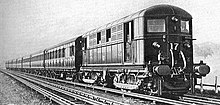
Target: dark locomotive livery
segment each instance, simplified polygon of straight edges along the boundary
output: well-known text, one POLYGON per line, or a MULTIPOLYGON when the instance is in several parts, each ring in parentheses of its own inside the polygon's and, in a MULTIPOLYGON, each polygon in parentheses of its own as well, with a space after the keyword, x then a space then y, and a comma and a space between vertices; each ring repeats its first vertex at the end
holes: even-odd
POLYGON ((195 64, 193 62, 193 49, 192 26, 192 17, 189 13, 182 9, 171 5, 158 5, 140 11, 88 32, 80 36, 54 46, 21 58, 6 62, 6 69, 13 69, 45 76, 66 79, 71 79, 74 81, 89 83, 111 87, 143 92, 146 94, 153 94, 160 95, 168 93, 173 94, 184 93, 190 90, 193 92, 196 83, 196 79, 206 75, 210 71, 209 67, 203 63, 195 64))

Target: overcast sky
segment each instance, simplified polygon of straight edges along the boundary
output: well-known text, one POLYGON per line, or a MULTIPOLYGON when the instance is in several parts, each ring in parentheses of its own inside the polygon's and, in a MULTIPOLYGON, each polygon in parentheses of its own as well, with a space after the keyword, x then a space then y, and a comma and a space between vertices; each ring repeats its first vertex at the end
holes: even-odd
POLYGON ((195 39, 198 39, 194 43, 201 43, 209 41, 217 43, 220 43, 219 38, 220 20, 220 4, 219 0, 0 0, 0 63, 6 60, 21 57, 28 54, 54 45, 58 43, 72 38, 77 35, 83 34, 85 32, 130 14, 154 5, 163 4, 168 4, 177 6, 184 9, 190 13, 193 17, 193 34, 195 39))

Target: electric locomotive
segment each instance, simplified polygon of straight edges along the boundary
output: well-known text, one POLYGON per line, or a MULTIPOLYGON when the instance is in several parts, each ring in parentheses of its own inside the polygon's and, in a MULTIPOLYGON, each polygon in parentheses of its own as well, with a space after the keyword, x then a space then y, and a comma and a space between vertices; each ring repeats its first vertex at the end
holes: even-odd
MULTIPOLYGON (((87 33, 82 36, 83 43, 82 47, 83 59, 82 66, 80 70, 82 76, 81 80, 88 83, 96 83, 122 89, 143 91, 147 94, 153 94, 162 95, 162 93, 186 93, 189 89, 194 87, 195 77, 194 73, 195 73, 193 61, 192 17, 189 13, 182 9, 171 5, 158 5, 140 11, 120 19, 87 33)), ((197 71, 199 76, 209 74, 209 66, 202 64, 197 66, 201 69, 197 71)))
POLYGON ((184 10, 175 6, 167 5, 156 5, 122 18, 90 31, 80 36, 69 40, 36 53, 31 54, 21 58, 6 62, 6 68, 10 69, 19 70, 30 73, 64 79, 70 78, 74 81, 100 85, 108 87, 130 90, 131 91, 136 91, 151 95, 174 94, 182 94, 188 92, 190 89, 193 93, 196 83, 196 79, 207 75, 210 70, 209 66, 202 62, 197 64, 193 64, 193 48, 192 27, 192 16, 184 10))

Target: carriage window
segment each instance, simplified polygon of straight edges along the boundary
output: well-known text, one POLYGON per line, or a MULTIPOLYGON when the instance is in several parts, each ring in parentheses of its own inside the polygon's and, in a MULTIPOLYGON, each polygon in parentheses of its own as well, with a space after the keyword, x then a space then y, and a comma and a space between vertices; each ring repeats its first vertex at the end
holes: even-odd
POLYGON ((87 38, 84 38, 84 50, 88 49, 87 48, 87 38))
POLYGON ((106 42, 112 41, 111 40, 111 29, 107 29, 106 32, 106 42))
POLYGON ((50 52, 50 59, 53 59, 53 54, 54 56, 53 52, 54 51, 50 52))
POLYGON ((122 29, 122 25, 118 25, 117 27, 117 31, 123 30, 122 29))
POLYGON ((188 33, 189 33, 189 21, 185 21, 181 20, 181 32, 188 33))
POLYGON ((113 33, 117 31, 115 26, 114 28, 113 26, 112 30, 112 34, 113 33))
POLYGON ((97 37, 95 33, 91 36, 93 36, 93 44, 91 45, 96 45, 97 43, 97 37))
POLYGON ((70 46, 70 56, 74 56, 74 46, 72 46, 74 45, 70 46))
POLYGON ((62 57, 65 57, 65 48, 63 48, 62 51, 62 57))
POLYGON ((149 19, 151 20, 147 20, 147 28, 148 32, 165 32, 165 20, 163 19, 149 19))
POLYGON ((55 58, 57 58, 57 51, 58 53, 57 49, 54 54, 55 54, 55 58))
POLYGON ((62 53, 60 48, 58 51, 58 58, 62 58, 61 57, 62 54, 60 53, 62 53))
POLYGON ((100 44, 101 42, 101 32, 98 32, 97 35, 97 44, 100 44))

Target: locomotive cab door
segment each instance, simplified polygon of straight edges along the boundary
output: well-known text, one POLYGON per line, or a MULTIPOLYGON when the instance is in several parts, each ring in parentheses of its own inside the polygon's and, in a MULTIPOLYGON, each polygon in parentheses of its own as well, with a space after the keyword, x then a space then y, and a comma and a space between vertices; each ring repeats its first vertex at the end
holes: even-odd
POLYGON ((128 21, 130 22, 124 23, 124 62, 127 63, 132 63, 132 58, 133 60, 132 54, 133 56, 132 51, 132 42, 134 38, 134 22, 132 21, 128 21))

